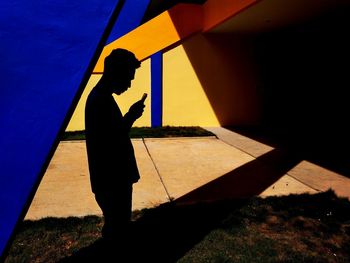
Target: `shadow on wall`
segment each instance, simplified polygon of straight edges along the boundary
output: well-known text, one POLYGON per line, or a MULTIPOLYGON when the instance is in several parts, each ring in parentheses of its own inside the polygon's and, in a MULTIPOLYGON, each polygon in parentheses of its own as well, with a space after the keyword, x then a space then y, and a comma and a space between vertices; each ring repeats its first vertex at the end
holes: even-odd
POLYGON ((349 100, 348 91, 350 84, 348 64, 350 60, 350 42, 348 26, 350 18, 348 9, 343 9, 334 11, 307 24, 296 26, 287 30, 261 35, 255 40, 256 60, 259 67, 259 91, 262 95, 263 107, 263 123, 266 131, 273 137, 293 149, 303 153, 310 160, 337 171, 350 177, 349 124, 349 100))
POLYGON ((255 67, 252 61, 253 54, 252 43, 249 38, 227 34, 197 34, 183 43, 184 49, 207 97, 212 107, 221 126, 228 125, 249 125, 256 124, 259 119, 259 106, 256 88, 255 67))

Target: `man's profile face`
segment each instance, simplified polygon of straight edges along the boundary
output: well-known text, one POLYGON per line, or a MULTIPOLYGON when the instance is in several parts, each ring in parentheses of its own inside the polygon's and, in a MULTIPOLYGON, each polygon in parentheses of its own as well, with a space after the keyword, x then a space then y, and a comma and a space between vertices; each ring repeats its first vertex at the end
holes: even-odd
POLYGON ((135 74, 135 70, 134 68, 130 68, 128 69, 121 70, 111 73, 109 73, 107 78, 110 86, 113 92, 119 95, 126 91, 131 86, 131 82, 134 78, 135 74))

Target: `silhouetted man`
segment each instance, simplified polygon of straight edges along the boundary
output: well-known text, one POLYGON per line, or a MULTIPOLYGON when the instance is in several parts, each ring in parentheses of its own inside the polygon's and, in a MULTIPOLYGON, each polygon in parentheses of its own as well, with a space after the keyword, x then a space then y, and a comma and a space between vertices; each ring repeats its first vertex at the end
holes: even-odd
POLYGON ((88 97, 85 110, 86 141, 89 165, 91 186, 97 202, 103 213, 105 222, 102 230, 102 234, 104 238, 122 239, 127 237, 131 219, 132 197, 132 185, 139 180, 139 174, 132 144, 129 136, 129 132, 135 120, 142 116, 144 105, 144 99, 136 102, 130 108, 128 112, 123 116, 117 104, 112 95, 114 93, 119 95, 127 90, 130 86, 131 82, 134 78, 135 70, 140 67, 140 63, 136 58, 133 53, 124 49, 114 49, 104 62, 104 71, 103 76, 91 92, 88 97))

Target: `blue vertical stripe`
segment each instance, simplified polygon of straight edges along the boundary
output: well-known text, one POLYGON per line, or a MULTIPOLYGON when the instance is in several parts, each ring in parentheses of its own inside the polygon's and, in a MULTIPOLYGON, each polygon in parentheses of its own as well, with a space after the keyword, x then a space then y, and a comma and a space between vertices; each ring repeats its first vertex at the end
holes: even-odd
POLYGON ((158 52, 151 56, 151 126, 154 127, 161 127, 162 125, 162 82, 163 78, 162 71, 162 63, 163 65, 162 56, 162 52, 158 52))

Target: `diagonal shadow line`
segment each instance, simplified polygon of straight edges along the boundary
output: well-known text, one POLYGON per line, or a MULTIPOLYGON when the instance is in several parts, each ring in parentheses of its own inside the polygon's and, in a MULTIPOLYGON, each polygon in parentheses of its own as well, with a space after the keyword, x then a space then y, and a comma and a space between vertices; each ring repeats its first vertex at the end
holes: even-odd
POLYGON ((107 244, 100 240, 80 250, 71 256, 59 262, 63 263, 80 262, 108 262, 112 258, 120 258, 120 253, 128 251, 127 257, 135 259, 148 259, 154 262, 175 262, 196 244, 220 222, 226 217, 229 212, 242 206, 247 198, 259 194, 285 174, 302 160, 282 149, 274 149, 213 181, 171 202, 145 212, 143 216, 135 222, 134 234, 130 234, 131 244, 126 240, 122 240, 117 244, 107 244), (137 253, 129 253, 133 251, 137 251, 137 253))
POLYGON ((155 208, 146 210, 140 218, 134 222, 133 232, 123 240, 117 239, 116 243, 105 243, 101 238, 89 246, 81 249, 72 255, 61 260, 60 263, 92 262, 114 262, 125 257, 127 262, 135 262, 144 261, 168 263, 175 262, 191 249, 231 213, 245 204, 248 198, 261 192, 277 180, 298 163, 300 159, 285 151, 279 149, 275 149, 252 161, 189 193, 170 203, 166 203, 155 208))
POLYGON ((195 203, 203 201, 211 201, 244 198, 248 198, 259 194, 274 183, 300 162, 303 160, 289 152, 282 149, 275 149, 245 164, 210 182, 202 186, 175 200, 176 204, 182 204, 195 203))

